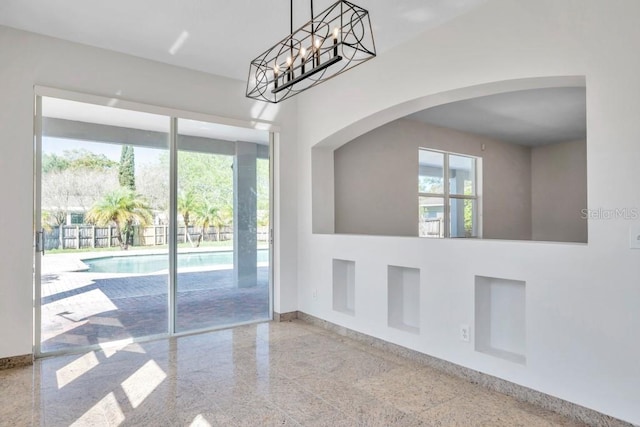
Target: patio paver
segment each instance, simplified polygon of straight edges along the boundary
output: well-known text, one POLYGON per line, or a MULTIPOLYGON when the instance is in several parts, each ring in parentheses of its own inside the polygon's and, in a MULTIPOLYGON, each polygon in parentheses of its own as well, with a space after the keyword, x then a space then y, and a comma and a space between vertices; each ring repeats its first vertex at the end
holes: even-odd
MULTIPOLYGON (((49 352, 119 340, 166 333, 168 310, 168 274, 126 274, 65 271, 60 270, 78 267, 78 255, 65 254, 57 259, 52 255, 43 263, 42 288, 42 352, 49 352)), ((237 288, 234 282, 232 269, 214 269, 206 271, 191 271, 178 274, 176 331, 187 331, 269 319, 268 267, 259 267, 257 285, 250 288, 237 288)))

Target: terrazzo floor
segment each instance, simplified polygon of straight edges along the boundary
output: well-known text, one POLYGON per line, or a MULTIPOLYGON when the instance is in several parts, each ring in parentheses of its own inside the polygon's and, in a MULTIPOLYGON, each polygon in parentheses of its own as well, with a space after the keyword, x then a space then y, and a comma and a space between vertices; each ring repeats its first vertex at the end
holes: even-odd
POLYGON ((0 426, 120 426, 299 426, 573 426, 582 425, 555 414, 491 391, 404 358, 299 321, 279 323, 271 322, 243 326, 232 329, 127 345, 123 347, 36 360, 34 366, 0 371, 0 426))

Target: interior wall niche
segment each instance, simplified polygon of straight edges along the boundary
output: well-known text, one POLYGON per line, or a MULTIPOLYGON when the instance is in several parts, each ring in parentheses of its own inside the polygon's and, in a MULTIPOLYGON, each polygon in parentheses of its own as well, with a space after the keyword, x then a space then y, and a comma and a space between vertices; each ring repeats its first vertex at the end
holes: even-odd
MULTIPOLYGON (((474 222, 479 224, 478 238, 490 239, 551 241, 583 243, 588 241, 586 216, 587 198, 586 91, 584 85, 515 91, 468 99, 432 107, 387 123, 357 137, 333 150, 314 148, 314 232, 328 232, 371 235, 418 236, 422 221, 432 220, 464 222, 467 217, 451 218, 452 212, 457 211, 459 215, 469 215, 462 209, 453 209, 443 201, 419 198, 418 185, 419 168, 418 153, 421 147, 480 159, 477 175, 478 199, 474 222), (333 189, 316 190, 316 175, 321 173, 324 182, 333 181, 333 189), (325 219, 321 227, 316 227, 317 205, 334 211, 317 216, 325 219)), ((445 192, 444 177, 441 173, 442 187, 445 192)))
POLYGON ((479 276, 475 276, 475 350, 498 358, 522 364, 526 364, 526 302, 525 281, 479 276))
POLYGON ((347 260, 333 259, 333 310, 351 315, 355 315, 355 262, 347 260))
POLYGON ((418 334, 420 330, 420 270, 415 268, 410 268, 390 265, 388 268, 388 326, 398 329, 418 334))

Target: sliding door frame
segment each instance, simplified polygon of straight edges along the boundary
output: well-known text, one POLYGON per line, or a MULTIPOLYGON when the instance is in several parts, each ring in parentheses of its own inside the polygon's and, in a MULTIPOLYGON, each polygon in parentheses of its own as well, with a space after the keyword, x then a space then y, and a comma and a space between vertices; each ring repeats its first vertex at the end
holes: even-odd
POLYGON ((34 86, 34 163, 33 209, 34 215, 34 249, 37 249, 37 232, 41 230, 42 166, 42 98, 48 97, 165 116, 170 120, 169 151, 170 160, 169 221, 168 253, 169 257, 168 294, 167 302, 168 306, 167 333, 131 338, 104 343, 42 353, 41 342, 42 302, 41 279, 41 262, 42 252, 34 250, 33 307, 33 352, 36 357, 47 357, 61 354, 78 353, 114 346, 120 346, 135 342, 143 342, 165 337, 188 335, 246 324, 257 323, 261 321, 251 321, 186 331, 176 332, 177 295, 177 194, 178 124, 180 119, 194 120, 237 127, 261 130, 269 133, 269 222, 268 239, 269 255, 268 296, 269 315, 267 320, 272 320, 274 312, 274 264, 274 217, 275 185, 274 181, 275 147, 280 128, 273 123, 256 120, 246 121, 129 101, 117 97, 113 98, 70 91, 42 86, 34 86))

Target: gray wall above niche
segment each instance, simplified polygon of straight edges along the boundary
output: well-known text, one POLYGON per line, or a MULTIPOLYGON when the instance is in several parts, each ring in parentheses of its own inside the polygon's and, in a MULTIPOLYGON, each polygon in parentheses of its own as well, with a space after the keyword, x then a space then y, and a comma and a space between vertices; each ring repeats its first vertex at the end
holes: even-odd
POLYGON ((542 241, 587 242, 588 238, 588 228, 587 219, 583 217, 582 210, 587 207, 587 152, 585 139, 554 144, 545 145, 532 148, 532 239, 542 241))
POLYGON ((367 133, 342 146, 334 152, 335 194, 335 233, 342 233, 408 236, 417 236, 418 232, 417 214, 418 210, 417 185, 418 175, 417 149, 419 145, 406 127, 389 124, 367 133))
POLYGON ((414 120, 400 119, 382 126, 355 139, 336 150, 334 154, 335 182, 335 233, 411 236, 418 236, 418 148, 423 147, 482 157, 484 173, 483 195, 484 213, 483 234, 485 238, 508 239, 531 239, 531 164, 529 148, 422 123, 414 120))

